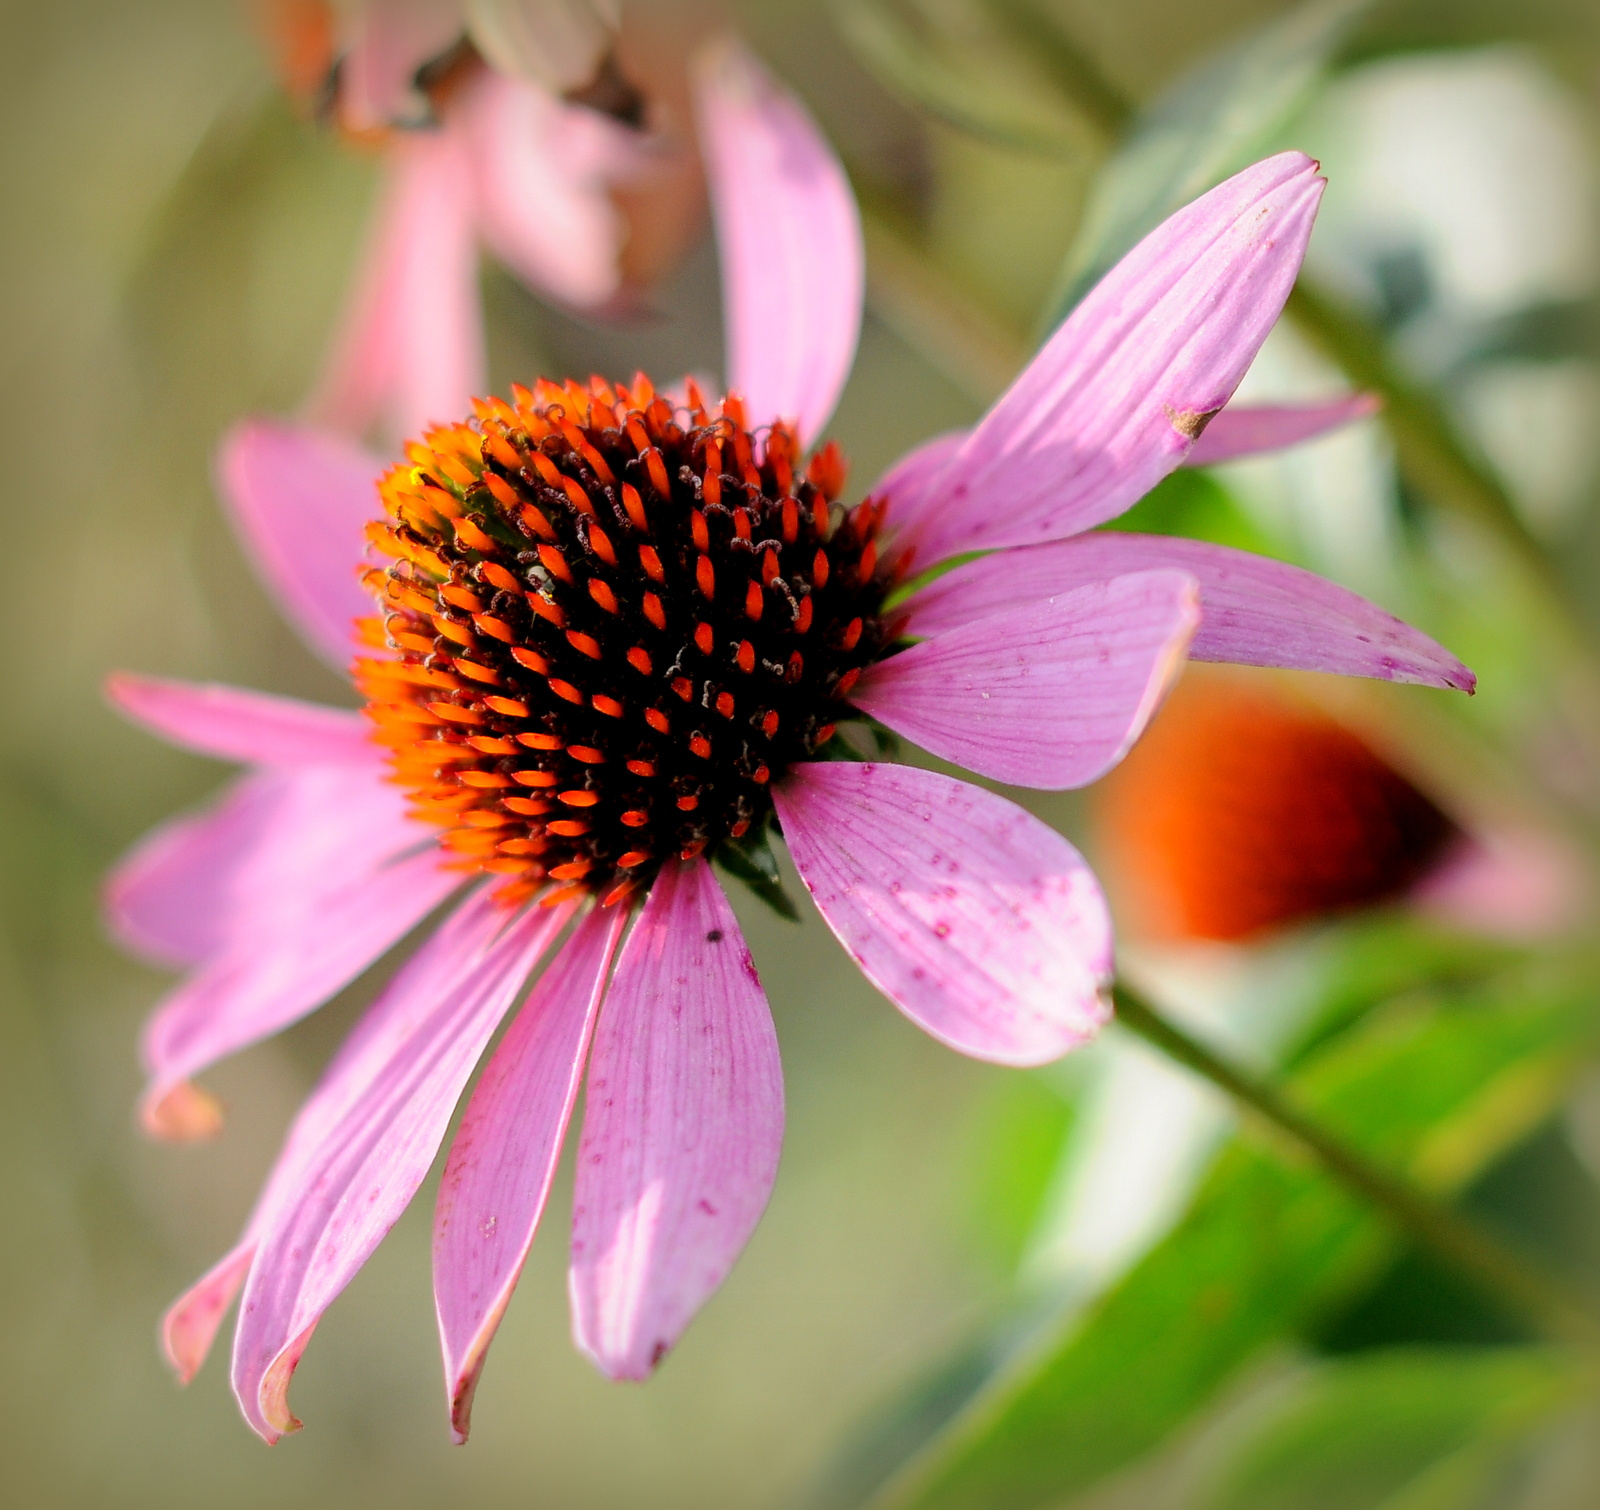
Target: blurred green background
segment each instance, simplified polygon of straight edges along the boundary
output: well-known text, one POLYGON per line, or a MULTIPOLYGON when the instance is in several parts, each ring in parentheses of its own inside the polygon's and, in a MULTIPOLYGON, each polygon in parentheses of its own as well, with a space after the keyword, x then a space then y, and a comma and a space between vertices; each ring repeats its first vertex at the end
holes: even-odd
MULTIPOLYGON (((374 185, 373 167, 282 105, 245 13, 224 3, 61 1, 4 8, 4 402, 9 609, 19 634, 0 746, 0 1491, 22 1506, 794 1505, 855 1503, 887 1479, 892 1503, 1307 1506, 1584 1506, 1600 1502, 1597 1423, 1581 1367, 1532 1347, 1522 1324, 1335 1206, 1317 1254, 1294 1259, 1288 1228, 1316 1226, 1319 1178, 1258 1139, 1234 1138, 1195 1209, 1234 1199, 1235 1288, 1287 1300, 1216 1367, 1184 1360, 1178 1322, 1207 1316, 1178 1281, 1118 1323, 1127 1376, 1086 1371, 992 1451, 1019 1472, 983 1468, 995 1362, 1059 1352, 1061 1316, 1119 1275, 1185 1208, 1187 1185, 1093 1282, 1048 1264, 1052 1194, 1099 1062, 1034 1076, 967 1062, 927 1040, 874 995, 811 913, 795 927, 737 899, 777 1017, 790 1101, 783 1169, 769 1213, 731 1279, 648 1387, 605 1384, 568 1344, 560 1193, 487 1367, 468 1449, 448 1445, 428 1275, 430 1187, 326 1318, 295 1382, 305 1433, 268 1452, 237 1419, 220 1356, 182 1393, 157 1357, 155 1323, 169 1300, 232 1242, 287 1119, 373 983, 209 1077, 231 1112, 224 1135, 195 1149, 149 1146, 133 1128, 137 1026, 166 981, 118 954, 101 933, 96 891, 107 864, 151 824, 218 787, 224 771, 135 733, 103 707, 100 680, 116 666, 349 701, 273 613, 215 507, 208 471, 218 433, 241 412, 289 412, 307 389, 345 286, 374 185), (919 1478, 923 1443, 952 1417, 978 1448, 919 1478), (1079 1404, 1104 1412, 1094 1453, 1070 1446, 1079 1404), (1158 1396, 1172 1408, 1119 1444, 1109 1439, 1158 1396), (1305 1277, 1343 1241, 1337 1274, 1305 1277)), ((1331 175, 1320 276, 1388 324, 1391 358, 1477 438, 1473 453, 1556 563, 1551 579, 1521 574, 1507 545, 1402 479, 1375 426, 1340 451, 1229 472, 1216 494, 1269 545, 1416 615, 1486 676, 1470 712, 1414 693, 1429 758, 1594 819, 1600 787, 1563 680, 1578 656, 1548 601, 1557 580, 1591 635, 1600 621, 1600 382, 1593 361, 1600 18, 1590 0, 1378 6, 1338 50, 1339 75, 1268 130, 1323 156, 1331 175), (1370 210, 1408 115, 1434 110, 1448 139, 1474 125, 1528 197, 1451 189, 1452 158, 1412 152, 1460 220, 1436 215, 1431 314, 1390 308, 1414 245, 1371 248, 1370 210), (1450 282, 1450 238, 1503 248, 1504 277, 1450 282), (1396 65, 1450 85, 1433 95, 1392 88, 1396 65), (1463 69, 1489 77, 1483 96, 1449 94, 1463 69)), ((1069 39, 1131 103, 1153 100, 1219 45, 1288 9, 1263 1, 837 6, 773 1, 738 13, 754 45, 810 102, 844 154, 868 207, 871 303, 858 364, 834 426, 860 490, 913 441, 975 417, 1028 352, 1113 142, 1036 28, 1069 39)), ((1256 952, 1249 991, 1299 993, 1305 1022, 1347 1000, 1401 1007, 1372 1045, 1341 1038, 1342 1072, 1298 1039, 1312 1094, 1425 1078, 1418 1066, 1482 1064, 1418 1110, 1420 1136, 1458 1117, 1458 1160, 1437 1181, 1593 1287, 1600 1244, 1593 1174, 1600 1123, 1587 1057, 1597 975, 1582 946, 1501 952, 1379 917, 1256 952), (1481 1110, 1500 1066, 1558 1064, 1511 1112, 1481 1110)), ((494 268, 484 271, 495 385, 541 373, 715 370, 721 351, 714 254, 704 235, 638 326, 595 326, 544 307, 494 268)), ((1264 357, 1266 391, 1288 391, 1317 362, 1290 343, 1264 357)), ((1029 805, 1076 835, 1080 803, 1045 797, 1029 805)), ((1373 1114, 1373 1142, 1400 1155, 1412 1144, 1373 1114)), ((1197 1164, 1225 1132, 1191 1126, 1197 1164)))

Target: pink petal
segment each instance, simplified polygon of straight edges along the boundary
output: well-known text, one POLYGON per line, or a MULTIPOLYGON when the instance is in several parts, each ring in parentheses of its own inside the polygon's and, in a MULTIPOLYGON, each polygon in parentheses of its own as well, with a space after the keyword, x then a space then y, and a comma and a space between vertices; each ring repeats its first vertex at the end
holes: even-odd
POLYGON ((947 464, 965 441, 969 430, 953 430, 935 436, 919 445, 896 462, 872 490, 872 496, 888 501, 887 524, 899 536, 910 536, 941 497, 938 485, 947 464))
POLYGON ((943 633, 869 668, 851 698, 859 707, 931 752, 991 778, 1020 785, 1058 789, 1086 785, 1114 767, 1136 740, 1178 670, 1200 614, 1195 579, 1180 570, 1124 574, 943 633))
POLYGON ((427 101, 413 85, 419 67, 445 52, 461 34, 462 22, 458 0, 370 0, 345 8, 339 79, 340 123, 352 131, 370 131, 401 123, 414 125, 428 118, 427 101))
MULTIPOLYGON (((183 1082, 207 1064, 311 1010, 358 974, 459 882, 438 868, 433 833, 406 815, 405 798, 376 764, 310 767, 271 775, 273 799, 256 832, 232 852, 204 844, 186 857, 193 865, 160 878, 172 907, 188 904, 196 915, 189 942, 205 944, 204 968, 183 984, 153 1015, 142 1038, 145 1061, 155 1080, 144 1101, 146 1121, 158 1137, 205 1130, 193 1116, 196 1095, 183 1082)), ((148 919, 154 910, 133 891, 135 904, 148 919)))
POLYGON ((1233 458, 1291 447, 1378 412, 1382 402, 1373 394, 1356 394, 1326 403, 1300 406, 1264 407, 1230 406, 1214 417, 1190 449, 1183 463, 1188 466, 1206 466, 1233 458))
POLYGON ((237 1245, 170 1307, 163 1324, 163 1348, 182 1383, 188 1383, 204 1362, 222 1318, 243 1283, 263 1235, 270 1230, 279 1208, 303 1189, 308 1161, 320 1151, 328 1133, 359 1099, 392 1038, 396 1006, 390 994, 368 1011, 342 1045, 296 1116, 237 1245))
POLYGON ((305 415, 312 422, 362 440, 375 430, 390 444, 420 434, 431 425, 467 417, 472 395, 484 391, 486 366, 478 285, 472 162, 462 133, 449 129, 403 133, 392 144, 377 216, 340 329, 305 415))
POLYGON ((244 1282, 255 1252, 254 1243, 242 1241, 172 1304, 163 1318, 161 1330, 163 1352, 182 1385, 190 1383, 205 1361, 222 1320, 244 1282))
POLYGON ((577 1160, 569 1282, 575 1341, 612 1378, 643 1379, 650 1374, 724 1277, 757 1224, 775 1180, 783 1129, 783 1089, 776 1037, 757 975, 732 911, 704 859, 665 865, 621 956, 598 1026, 589 1071, 585 1119, 577 1160))
POLYGON ((252 771, 225 787, 225 800, 196 814, 183 816, 149 834, 114 870, 107 887, 107 906, 114 932, 135 951, 165 964, 195 966, 235 945, 254 948, 262 935, 295 920, 307 897, 354 886, 401 852, 431 843, 431 830, 406 818, 404 798, 375 764, 370 770, 351 765, 252 771))
POLYGON ((435 1290, 453 1432, 458 1443, 467 1440, 473 1396, 489 1347, 519 1277, 543 1211, 581 1079, 583 1063, 611 961, 630 913, 624 907, 591 910, 541 979, 479 1079, 450 1152, 442 1178, 434 1222, 435 1290))
POLYGON ((107 677, 106 694, 117 709, 169 743, 219 759, 271 766, 356 765, 380 772, 383 753, 370 737, 368 726, 358 714, 285 697, 212 683, 204 684, 119 672, 107 677))
POLYGON ((232 1363, 235 1393, 247 1420, 268 1442, 297 1427, 286 1400, 291 1375, 316 1323, 405 1209, 436 1154, 457 1099, 485 1046, 534 965, 571 915, 571 906, 530 910, 514 920, 486 889, 467 901, 407 966, 371 1012, 378 1021, 364 1033, 359 1051, 345 1056, 317 1093, 343 1104, 299 1166, 296 1184, 267 1215, 243 1298, 232 1363))
POLYGON ((859 218, 847 177, 814 121, 747 51, 726 41, 704 49, 694 72, 699 132, 709 178, 723 274, 728 386, 744 396, 751 420, 759 426, 779 417, 797 421, 802 440, 813 441, 831 415, 849 371, 859 335, 864 287, 864 259, 859 218))
POLYGON ((827 762, 795 765, 772 791, 794 863, 828 925, 877 988, 921 1028, 964 1054, 1009 1065, 1035 1065, 1053 1060, 1092 1037, 1108 1018, 1113 961, 1111 924, 1100 886, 1069 842, 1019 807, 993 794, 941 774, 904 766, 827 762))
POLYGON ((459 874, 441 868, 432 849, 377 870, 339 892, 321 883, 291 904, 296 916, 259 929, 259 937, 242 939, 183 983, 148 1019, 140 1047, 150 1080, 141 1099, 141 1118, 152 1135, 170 1134, 179 1126, 167 1104, 170 1096, 188 1097, 187 1080, 221 1059, 280 1030, 327 1002, 416 926, 460 884, 459 874))
POLYGON ((910 601, 910 630, 918 635, 940 635, 1012 609, 1016 603, 1060 594, 1126 572, 1163 568, 1189 572, 1201 585, 1201 621, 1189 649, 1190 659, 1304 669, 1473 691, 1476 676, 1436 642, 1352 592, 1292 565, 1214 544, 1174 537, 1104 531, 1027 549, 999 553, 961 565, 922 589, 910 601))
POLYGON ((639 169, 642 155, 633 132, 593 110, 565 104, 541 90, 501 74, 484 71, 455 109, 471 144, 478 220, 484 237, 497 257, 529 285, 573 306, 598 306, 617 292, 620 280, 619 253, 626 227, 608 193, 611 183, 639 169))
POLYGON ((105 907, 113 934, 125 949, 157 964, 190 968, 219 951, 227 943, 233 877, 242 859, 264 842, 294 778, 278 770, 249 772, 225 787, 221 799, 200 812, 173 818, 144 837, 114 868, 105 887, 105 907))
POLYGON ((377 610, 357 577, 366 552, 365 524, 384 515, 376 486, 385 464, 352 443, 305 427, 252 419, 234 427, 224 439, 217 457, 217 485, 249 559, 292 623, 312 649, 343 674, 355 653, 354 621, 377 610))
POLYGON ((1224 407, 1280 311, 1298 270, 1324 183, 1310 158, 1287 152, 1247 169, 1168 219, 1121 260, 1083 301, 970 435, 941 478, 942 501, 911 534, 925 565, 962 551, 1033 543, 1070 536, 1122 512, 1180 463, 1210 416, 1224 407))
POLYGON ((1534 943, 1580 924, 1593 900, 1593 880, 1579 852, 1550 833, 1526 824, 1497 826, 1472 836, 1463 836, 1437 867, 1411 890, 1410 903, 1446 926, 1517 943, 1534 943))

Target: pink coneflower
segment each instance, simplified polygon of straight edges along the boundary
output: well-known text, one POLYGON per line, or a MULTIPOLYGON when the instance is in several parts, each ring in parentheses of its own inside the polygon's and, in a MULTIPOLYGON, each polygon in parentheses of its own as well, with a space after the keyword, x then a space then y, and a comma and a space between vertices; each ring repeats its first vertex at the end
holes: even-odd
POLYGON ((698 86, 728 297, 730 396, 671 405, 648 383, 536 384, 422 436, 372 493, 373 462, 322 437, 256 424, 231 439, 223 477, 259 563, 315 646, 348 661, 361 530, 388 562, 368 568, 359 681, 369 717, 238 690, 121 678, 118 704, 168 739, 251 766, 218 806, 149 838, 113 879, 112 912, 125 939, 193 971, 147 1028, 145 1119, 157 1132, 205 1131, 216 1112, 191 1077, 317 1007, 460 887, 466 894, 371 1010, 304 1106, 240 1243, 168 1314, 167 1350, 188 1377, 242 1286, 232 1377, 244 1415, 268 1441, 293 1427, 286 1387, 313 1327, 418 1189, 478 1058, 540 959, 551 960, 481 1074, 446 1162, 435 1223, 435 1286, 454 1431, 462 1438, 483 1358, 532 1240, 586 1063, 586 1114, 577 1158, 570 1273, 575 1340, 612 1377, 644 1378, 720 1282, 759 1218, 776 1173, 784 1112, 777 1044, 755 966, 708 861, 721 854, 749 867, 776 827, 823 916, 869 977, 910 1019, 959 1051, 1012 1066, 1047 1062, 1090 1038, 1107 1019, 1113 940, 1099 884, 1065 839, 1001 796, 924 768, 849 759, 834 726, 865 713, 924 748, 997 780, 1053 789, 1090 783, 1123 757, 1188 653, 1470 688, 1472 674, 1430 640, 1350 593, 1287 565, 1188 541, 1077 533, 1122 511, 1186 456, 1247 367, 1293 283, 1322 186, 1312 161, 1289 153, 1248 169, 1164 223, 1109 275, 970 435, 924 446, 851 509, 835 447, 808 456, 848 372, 860 320, 859 227, 844 175, 806 115, 743 54, 725 47, 706 59, 698 86), (898 602, 912 568, 988 550, 898 602))
POLYGON ((666 146, 642 135, 646 103, 617 69, 615 6, 583 0, 558 0, 535 7, 487 4, 465 8, 456 0, 366 0, 335 6, 328 0, 275 0, 262 8, 286 86, 350 138, 380 153, 383 175, 377 210, 336 335, 305 413, 318 424, 354 436, 397 440, 442 417, 462 413, 485 382, 484 333, 477 280, 480 244, 532 289, 563 305, 595 309, 620 295, 628 222, 616 198, 618 188, 670 167, 666 146))

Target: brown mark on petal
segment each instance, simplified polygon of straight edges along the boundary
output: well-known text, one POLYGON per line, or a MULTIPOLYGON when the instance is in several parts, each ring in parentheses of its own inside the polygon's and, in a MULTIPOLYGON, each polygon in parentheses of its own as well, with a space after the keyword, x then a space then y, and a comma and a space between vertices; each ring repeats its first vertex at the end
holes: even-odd
POLYGON ((1163 405, 1163 409, 1173 427, 1178 433, 1192 443, 1198 439, 1215 416, 1221 412, 1221 405, 1209 410, 1178 410, 1169 405, 1163 405))

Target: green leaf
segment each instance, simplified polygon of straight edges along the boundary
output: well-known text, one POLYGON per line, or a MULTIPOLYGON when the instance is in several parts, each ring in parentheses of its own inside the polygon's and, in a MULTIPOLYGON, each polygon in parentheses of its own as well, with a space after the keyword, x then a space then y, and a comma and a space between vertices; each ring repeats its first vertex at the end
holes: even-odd
POLYGON ((1106 530, 1181 536, 1281 558, 1283 554, 1218 481, 1204 470, 1182 468, 1168 475, 1128 511, 1102 526, 1106 530))
POLYGON ((1069 252, 1043 328, 1053 330, 1115 262, 1164 218, 1251 160, 1312 93, 1351 28, 1371 0, 1312 0, 1201 64, 1143 111, 1131 134, 1103 168, 1090 199, 1079 234, 1069 252))
POLYGON ((1424 1503, 1441 1508, 1463 1503, 1459 1491, 1482 1491, 1482 1470, 1497 1452, 1580 1397, 1587 1379, 1569 1356, 1533 1349, 1453 1350, 1391 1350, 1317 1367, 1286 1386, 1278 1385, 1244 1428, 1233 1422, 1226 1449, 1209 1455, 1203 1439, 1198 1451, 1210 1461, 1172 1510, 1368 1510, 1424 1503))
POLYGON ((373 162, 342 147, 331 135, 296 118, 279 89, 265 89, 236 99, 218 113, 144 229, 122 281, 121 296, 130 334, 138 346, 134 372, 160 390, 163 404, 183 412, 192 430, 213 431, 248 410, 290 408, 303 396, 340 306, 376 182, 373 162))
MULTIPOLYGON (((998 1504, 1019 1509, 1064 1500, 1139 1459, 1194 1413, 1263 1348, 1310 1325, 1373 1278, 1395 1247, 1384 1221, 1334 1183, 1294 1147, 1245 1133, 1221 1157, 1184 1221, 1109 1293, 1040 1334, 872 1502, 896 1510, 972 1510, 998 1504)), ((1580 1061, 1592 1021, 1588 971, 1567 966, 1517 972, 1436 1003, 1405 1003, 1377 1012, 1305 1061, 1289 1083, 1294 1097, 1370 1153, 1435 1191, 1455 1191, 1548 1115, 1580 1061)))
POLYGON ((831 8, 836 27, 859 60, 891 91, 913 106, 967 134, 1013 150, 1053 157, 1075 158, 1090 148, 1093 138, 1080 118, 1062 99, 1029 51, 1022 49, 977 5, 956 0, 937 6, 916 0, 835 0, 831 8))
POLYGON ((764 822, 739 838, 726 838, 718 846, 713 857, 718 866, 743 884, 778 915, 792 922, 799 921, 799 912, 784 886, 777 860, 770 843, 770 830, 764 822))
POLYGON ((1523 958, 1523 951, 1503 942, 1448 929, 1407 908, 1379 909, 1338 923, 1334 946, 1325 959, 1314 1004, 1301 1023, 1283 1058, 1286 1067, 1296 1067, 1359 1022, 1368 1012, 1407 993, 1451 992, 1481 986, 1523 958))

